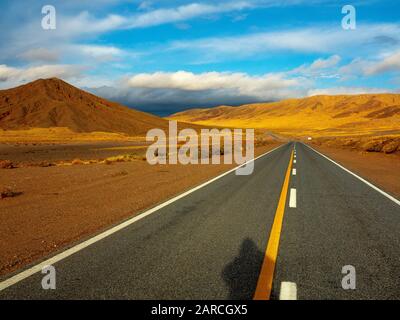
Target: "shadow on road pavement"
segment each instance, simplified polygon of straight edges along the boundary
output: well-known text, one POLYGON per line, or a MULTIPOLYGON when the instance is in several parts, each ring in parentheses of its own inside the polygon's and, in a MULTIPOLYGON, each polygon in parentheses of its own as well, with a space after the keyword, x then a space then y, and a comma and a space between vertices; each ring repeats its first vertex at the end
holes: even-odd
POLYGON ((260 251, 254 241, 249 238, 247 238, 242 242, 239 254, 233 261, 226 265, 222 273, 222 277, 229 287, 230 289, 229 299, 238 300, 248 300, 252 299, 256 288, 257 282, 263 261, 264 257, 264 252, 260 251))

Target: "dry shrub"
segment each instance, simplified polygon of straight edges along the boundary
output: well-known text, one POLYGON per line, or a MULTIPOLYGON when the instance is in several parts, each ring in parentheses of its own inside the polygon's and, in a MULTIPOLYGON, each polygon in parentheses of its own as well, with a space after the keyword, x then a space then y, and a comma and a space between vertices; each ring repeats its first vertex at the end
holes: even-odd
POLYGON ((133 160, 137 160, 146 161, 147 159, 145 154, 141 154, 131 153, 133 154, 125 155, 128 157, 129 161, 133 160))
POLYGON ((72 165, 81 165, 85 163, 81 160, 79 159, 75 159, 72 161, 72 165))
POLYGON ((131 154, 119 155, 118 156, 110 157, 106 159, 105 159, 104 163, 109 164, 116 162, 128 162, 136 160, 146 160, 146 157, 147 156, 134 153, 131 154))
POLYGON ((21 194, 23 193, 21 192, 17 192, 12 190, 11 188, 7 187, 0 187, 0 199, 9 198, 17 196, 21 194))
POLYGON ((387 154, 397 152, 395 151, 400 150, 400 141, 390 141, 383 146, 382 151, 382 152, 387 153, 387 154))
POLYGON ((108 159, 106 159, 102 162, 107 165, 111 165, 113 162, 108 159))
POLYGON ((255 142, 255 147, 260 147, 269 145, 269 141, 265 139, 261 139, 263 138, 259 139, 256 139, 255 142))
POLYGON ((147 159, 145 155, 137 155, 136 158, 136 160, 147 161, 147 159))
POLYGON ((41 161, 43 162, 40 162, 34 165, 34 166, 43 167, 48 167, 53 166, 56 164, 49 162, 45 161, 41 161))
POLYGON ((343 146, 348 147, 356 147, 356 146, 358 142, 357 140, 349 139, 351 140, 346 140, 343 144, 343 146))
POLYGON ((381 152, 383 147, 383 142, 381 141, 368 141, 362 145, 362 149, 365 151, 372 152, 381 152))
POLYGON ((0 160, 0 168, 3 169, 10 169, 15 168, 15 167, 11 161, 7 160, 0 160))
POLYGON ((386 138, 381 138, 383 139, 378 139, 370 141, 367 142, 362 145, 362 149, 365 151, 372 152, 383 152, 389 154, 389 153, 393 153, 400 149, 400 139, 386 138))
POLYGON ((119 171, 111 174, 112 178, 113 177, 125 176, 129 174, 126 170, 121 170, 123 171, 119 171))

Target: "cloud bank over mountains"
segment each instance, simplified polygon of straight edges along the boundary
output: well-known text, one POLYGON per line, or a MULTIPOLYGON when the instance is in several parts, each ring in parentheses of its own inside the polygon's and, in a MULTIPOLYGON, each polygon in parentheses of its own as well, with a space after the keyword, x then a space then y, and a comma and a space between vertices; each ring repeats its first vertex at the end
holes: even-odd
POLYGON ((348 94, 378 92, 400 92, 400 24, 385 14, 400 6, 388 1, 355 4, 364 13, 358 21, 356 30, 342 30, 341 25, 341 8, 336 1, 324 0, 303 1, 245 0, 205 1, 197 2, 180 0, 138 1, 114 0, 86 1, 53 1, 57 12, 57 30, 45 31, 41 28, 41 1, 30 1, 31 9, 26 11, 22 3, 0 4, 3 14, 0 25, 6 31, 0 35, 0 40, 4 45, 0 46, 0 88, 8 88, 40 78, 58 77, 107 98, 144 110, 167 114, 184 108, 224 104, 237 105, 250 102, 269 101, 319 94, 348 94), (283 13, 285 18, 278 19, 283 13))

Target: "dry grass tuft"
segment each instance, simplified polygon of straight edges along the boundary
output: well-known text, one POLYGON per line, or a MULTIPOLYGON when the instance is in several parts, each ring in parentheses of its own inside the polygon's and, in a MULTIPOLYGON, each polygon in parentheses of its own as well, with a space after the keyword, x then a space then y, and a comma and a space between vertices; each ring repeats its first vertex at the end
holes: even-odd
POLYGON ((85 164, 84 161, 83 161, 79 159, 75 159, 71 162, 73 166, 74 165, 80 165, 85 164))
POLYGON ((383 141, 368 141, 361 146, 364 151, 371 152, 381 152, 383 147, 383 141))
POLYGON ((41 161, 41 162, 33 164, 30 166, 44 167, 48 167, 55 166, 55 164, 47 161, 41 161))
POLYGON ((18 192, 14 191, 9 187, 0 187, 0 199, 2 199, 14 197, 19 195, 23 193, 22 192, 18 192))
POLYGON ((382 151, 385 153, 393 153, 397 151, 400 151, 400 140, 396 141, 392 141, 387 143, 383 146, 382 151))
POLYGON ((369 152, 375 152, 380 153, 391 154, 400 152, 400 136, 382 136, 370 137, 366 137, 348 138, 325 138, 317 139, 313 142, 318 145, 323 145, 333 147, 341 147, 360 151, 369 152))
POLYGON ((15 167, 11 161, 7 160, 0 160, 0 168, 3 169, 10 169, 15 168, 15 167))
POLYGON ((121 170, 123 171, 119 171, 111 174, 112 177, 114 177, 127 176, 129 173, 125 170, 121 170))
POLYGON ((146 159, 145 155, 138 154, 134 153, 130 154, 128 154, 115 156, 111 157, 108 158, 103 161, 104 164, 111 164, 117 162, 129 162, 137 160, 143 161, 147 160, 146 159))
POLYGON ((102 162, 105 163, 103 164, 110 165, 114 163, 108 159, 106 159, 102 162))
POLYGON ((256 138, 255 141, 254 146, 257 147, 261 147, 266 146, 270 144, 270 140, 265 139, 261 138, 256 138))

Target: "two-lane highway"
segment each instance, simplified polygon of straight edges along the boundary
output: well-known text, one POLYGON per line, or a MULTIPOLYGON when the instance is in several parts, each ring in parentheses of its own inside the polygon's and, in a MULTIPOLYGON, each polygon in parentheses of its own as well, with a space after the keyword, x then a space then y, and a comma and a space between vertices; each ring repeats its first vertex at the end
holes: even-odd
POLYGON ((43 290, 41 284, 43 276, 35 266, 0 283, 0 299, 91 299, 101 298, 118 299, 238 299, 269 298, 263 295, 268 286, 266 282, 271 277, 272 287, 271 298, 278 299, 282 282, 290 282, 297 291, 297 298, 304 299, 400 298, 400 206, 303 144, 289 143, 256 160, 253 175, 237 176, 232 172, 164 206, 134 223, 128 223, 121 229, 87 243, 69 254, 60 253, 54 264, 56 271, 56 290, 43 290), (356 290, 344 290, 341 285, 344 265, 353 265, 356 271, 356 290))

